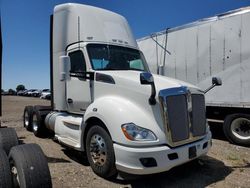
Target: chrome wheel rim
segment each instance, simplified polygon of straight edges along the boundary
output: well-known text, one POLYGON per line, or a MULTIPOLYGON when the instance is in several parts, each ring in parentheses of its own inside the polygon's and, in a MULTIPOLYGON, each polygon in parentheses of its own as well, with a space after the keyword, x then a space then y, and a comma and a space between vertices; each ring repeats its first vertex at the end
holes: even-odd
POLYGON ((107 158, 107 150, 105 140, 98 134, 96 134, 91 137, 90 146, 90 152, 91 158, 94 163, 95 164, 99 166, 103 166, 106 162, 107 158))
POLYGON ((238 139, 246 140, 250 139, 250 120, 245 118, 238 118, 234 120, 233 119, 231 126, 231 131, 235 137, 240 138, 238 139))
POLYGON ((24 115, 24 123, 25 127, 28 127, 29 123, 29 116, 27 110, 24 115))
POLYGON ((37 116, 35 115, 33 115, 33 126, 32 124, 33 128, 33 131, 37 131, 38 130, 38 126, 37 122, 38 124, 37 116))
POLYGON ((15 166, 12 166, 11 171, 14 185, 16 186, 14 187, 19 187, 20 185, 20 183, 17 169, 15 166))

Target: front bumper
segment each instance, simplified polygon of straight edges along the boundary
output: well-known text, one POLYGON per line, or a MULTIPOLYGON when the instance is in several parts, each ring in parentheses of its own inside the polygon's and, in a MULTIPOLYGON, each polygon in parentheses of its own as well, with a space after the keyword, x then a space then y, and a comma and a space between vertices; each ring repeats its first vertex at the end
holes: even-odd
MULTIPOLYGON (((182 164, 192 160, 196 158, 206 154, 210 148, 212 143, 211 140, 211 133, 209 132, 206 137, 201 140, 182 146, 175 148, 170 148, 167 146, 162 146, 142 148, 134 148, 123 146, 118 144, 114 144, 114 148, 116 159, 116 166, 118 170, 131 174, 135 174, 140 175, 157 173, 167 171, 174 167, 182 164), (145 167, 140 160, 143 158, 154 158, 157 165, 152 167, 145 167), (190 157, 190 148, 195 149, 196 153, 195 157, 190 157), (178 156, 173 158, 172 156, 178 156)), ((194 153, 192 152, 191 156, 194 153)))

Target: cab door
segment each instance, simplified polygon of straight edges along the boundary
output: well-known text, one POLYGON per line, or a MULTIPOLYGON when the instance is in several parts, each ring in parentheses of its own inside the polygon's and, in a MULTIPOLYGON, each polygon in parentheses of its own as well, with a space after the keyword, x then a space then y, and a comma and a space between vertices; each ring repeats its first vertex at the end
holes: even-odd
POLYGON ((82 78, 80 77, 76 77, 72 76, 72 74, 77 73, 85 73, 87 70, 86 62, 84 56, 84 55, 81 49, 77 49, 77 50, 69 52, 68 55, 70 58, 70 77, 68 81, 67 79, 66 86, 66 98, 67 102, 68 112, 72 113, 83 114, 91 102, 91 90, 90 88, 91 84, 89 79, 82 78))

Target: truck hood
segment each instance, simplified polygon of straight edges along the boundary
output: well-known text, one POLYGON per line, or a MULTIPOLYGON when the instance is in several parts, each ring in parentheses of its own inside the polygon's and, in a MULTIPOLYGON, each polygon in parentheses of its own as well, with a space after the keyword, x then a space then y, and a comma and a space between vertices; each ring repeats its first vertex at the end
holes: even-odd
MULTIPOLYGON (((144 85, 141 85, 140 80, 140 71, 107 71, 103 72, 103 71, 99 73, 105 74, 111 76, 114 80, 116 85, 124 87, 130 89, 139 90, 142 92, 146 92, 149 90, 151 90, 151 87, 148 87, 144 85)), ((156 75, 157 74, 152 74, 153 76, 156 89, 156 93, 158 96, 159 91, 163 89, 174 88, 184 86, 191 88, 198 89, 197 87, 191 84, 184 82, 180 80, 175 79, 164 76, 156 75)))

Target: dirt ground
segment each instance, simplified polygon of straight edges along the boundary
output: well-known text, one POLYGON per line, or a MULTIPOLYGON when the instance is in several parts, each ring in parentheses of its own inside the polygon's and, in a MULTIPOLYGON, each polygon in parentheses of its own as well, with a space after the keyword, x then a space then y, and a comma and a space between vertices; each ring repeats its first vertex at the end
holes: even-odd
POLYGON ((47 157, 54 187, 56 188, 63 187, 112 187, 150 188, 167 187, 214 187, 218 188, 231 187, 250 187, 250 148, 233 145, 226 141, 220 125, 211 125, 211 129, 213 133, 213 146, 208 155, 187 164, 175 168, 167 172, 154 175, 139 177, 135 180, 123 180, 119 179, 108 181, 101 178, 93 173, 84 155, 69 149, 63 147, 51 139, 43 139, 35 137, 32 132, 27 132, 23 126, 22 117, 24 106, 29 105, 34 105, 38 104, 43 105, 48 105, 49 101, 33 98, 10 96, 3 96, 3 108, 2 125, 15 128, 19 137, 20 143, 36 143, 40 145, 47 157))

